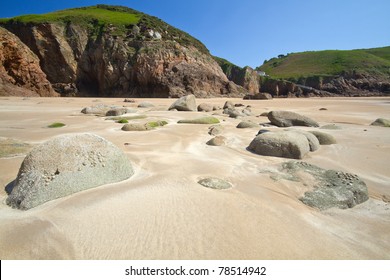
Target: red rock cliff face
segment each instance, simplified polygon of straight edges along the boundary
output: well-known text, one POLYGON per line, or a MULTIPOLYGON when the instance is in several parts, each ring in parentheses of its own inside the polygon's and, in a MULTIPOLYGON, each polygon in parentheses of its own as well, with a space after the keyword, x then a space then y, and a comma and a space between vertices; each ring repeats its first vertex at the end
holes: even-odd
POLYGON ((41 70, 37 56, 24 44, 15 35, 0 27, 0 95, 8 96, 12 95, 19 96, 58 96, 47 79, 45 73, 41 70))
POLYGON ((184 46, 174 40, 163 38, 166 36, 150 29, 130 28, 126 34, 118 36, 115 27, 109 26, 102 32, 97 35, 75 24, 67 23, 38 24, 34 25, 13 23, 5 27, 17 35, 39 57, 41 67, 56 90, 65 96, 88 96, 143 97, 177 97, 189 94, 193 94, 198 97, 225 96, 242 97, 247 90, 229 81, 220 67, 210 55, 191 46, 184 46))

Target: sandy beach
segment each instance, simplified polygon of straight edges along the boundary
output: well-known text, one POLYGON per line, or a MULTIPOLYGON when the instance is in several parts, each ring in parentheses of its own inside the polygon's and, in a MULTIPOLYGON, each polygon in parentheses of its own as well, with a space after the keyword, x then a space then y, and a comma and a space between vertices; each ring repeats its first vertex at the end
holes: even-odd
MULTIPOLYGON (((390 118, 390 98, 326 98, 251 100, 216 98, 212 99, 197 99, 198 104, 205 102, 222 107, 226 100, 251 106, 252 116, 234 119, 222 114, 222 110, 214 112, 173 112, 167 110, 173 99, 135 99, 136 103, 124 103, 122 98, 38 98, 0 97, 0 137, 11 138, 35 146, 59 134, 89 132, 94 133, 112 142, 125 152, 135 169, 135 174, 128 180, 91 189, 51 201, 26 211, 10 208, 5 202, 7 195, 4 187, 15 179, 25 154, 0 158, 0 259, 271 259, 390 259, 390 128, 369 126, 377 118, 390 118), (272 179, 270 173, 278 171, 278 166, 289 159, 256 155, 246 149, 261 127, 242 129, 235 128, 241 120, 251 120, 259 124, 268 123, 268 119, 259 114, 274 110, 290 110, 309 117, 323 125, 336 124, 341 130, 320 130, 335 136, 337 144, 326 146, 306 155, 303 161, 328 169, 333 169, 356 174, 367 184, 370 200, 349 209, 332 209, 321 211, 303 204, 299 199, 307 189, 299 182, 272 179), (99 104, 134 107, 136 111, 133 115, 145 115, 146 118, 131 121, 138 122, 164 120, 169 124, 150 131, 121 131, 122 125, 106 118, 81 114, 81 108, 99 104), (177 120, 213 115, 219 119, 224 129, 222 133, 227 139, 227 145, 218 147, 209 146, 205 143, 213 137, 207 133, 210 125, 178 124, 177 120), (234 187, 224 190, 209 189, 197 184, 198 180, 206 177, 218 177, 231 183, 234 187), (136 108, 141 101, 153 102, 154 108, 136 108), (61 122, 67 125, 60 128, 47 128, 52 122, 61 122)), ((266 127, 271 130, 281 129, 276 127, 266 127)), ((302 130, 314 130, 303 126, 302 130)))

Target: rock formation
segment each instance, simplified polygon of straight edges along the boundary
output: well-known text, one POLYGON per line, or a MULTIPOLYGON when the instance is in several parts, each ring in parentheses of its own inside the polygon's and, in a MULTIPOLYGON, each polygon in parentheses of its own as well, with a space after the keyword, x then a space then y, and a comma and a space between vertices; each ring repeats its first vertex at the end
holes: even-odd
POLYGON ((292 161, 282 164, 282 170, 290 175, 290 178, 296 181, 300 181, 305 184, 312 186, 312 190, 307 192, 299 199, 305 204, 318 209, 323 210, 334 207, 342 209, 352 208, 353 207, 368 200, 368 192, 366 184, 357 175, 334 170, 326 170, 314 165, 309 164, 305 162, 292 161), (311 175, 315 180, 315 184, 313 185, 312 180, 307 180, 308 177, 304 175, 305 173, 311 175))
POLYGON ((54 88, 64 96, 114 96, 151 97, 179 97, 189 94, 193 94, 199 97, 220 96, 243 96, 246 91, 227 79, 221 68, 209 53, 206 47, 196 39, 158 19, 125 7, 100 5, 95 7, 83 8, 86 14, 84 21, 72 16, 50 20, 43 23, 38 20, 34 21, 24 22, 17 19, 5 21, 1 24, 21 39, 39 58, 41 68, 54 88), (110 12, 133 15, 137 20, 124 25, 107 22, 99 22, 97 15, 89 16, 92 10, 98 9, 102 13, 110 12))
POLYGON ((38 57, 16 36, 5 29, 0 27, 0 38, 1 42, 0 47, 0 95, 33 96, 58 96, 47 79, 45 73, 41 70, 38 57))
POLYGON ((120 149, 110 142, 94 134, 80 134, 62 135, 49 140, 34 148, 26 157, 21 166, 11 193, 5 202, 13 207, 25 210, 32 208, 51 200, 62 197, 87 189, 110 183, 118 182, 129 178, 134 174, 131 164, 126 156, 120 149))

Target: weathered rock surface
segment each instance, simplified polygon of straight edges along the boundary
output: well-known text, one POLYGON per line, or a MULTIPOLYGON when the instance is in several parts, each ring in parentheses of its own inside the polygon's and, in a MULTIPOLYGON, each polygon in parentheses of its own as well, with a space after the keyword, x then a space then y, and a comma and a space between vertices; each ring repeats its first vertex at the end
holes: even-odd
POLYGON ((310 131, 310 133, 316 136, 321 146, 322 145, 330 145, 338 143, 334 137, 335 136, 330 135, 330 134, 318 131, 310 131))
POLYGON ((217 136, 211 139, 207 142, 206 143, 207 145, 214 146, 222 146, 226 144, 226 138, 223 136, 217 136))
POLYGON ((129 23, 124 30, 119 27, 109 23, 103 24, 98 19, 90 21, 88 25, 78 22, 70 17, 67 19, 42 23, 31 22, 25 23, 10 20, 1 25, 20 38, 39 58, 41 67, 51 84, 64 95, 86 96, 145 97, 179 97, 190 93, 200 97, 219 96, 242 97, 246 90, 230 81, 204 45, 189 35, 155 18, 125 7, 98 5, 97 8, 133 14, 140 18, 139 23, 129 23))
POLYGON ((241 122, 235 127, 240 128, 256 128, 260 126, 256 123, 249 121, 243 121, 241 122))
POLYGON ((301 175, 302 172, 310 174, 316 181, 312 191, 308 191, 299 199, 305 204, 318 209, 323 210, 335 207, 342 209, 352 208, 353 207, 368 200, 368 192, 366 184, 356 175, 339 171, 322 169, 322 168, 303 162, 291 161, 293 162, 282 163, 282 170, 293 176, 295 181, 301 181, 307 185, 311 185, 310 182, 306 182, 305 178, 307 177, 301 175))
POLYGON ((199 106, 198 104, 197 111, 204 112, 210 112, 214 110, 214 106, 210 104, 205 103, 201 103, 199 106))
POLYGON ((0 95, 10 96, 60 96, 53 89, 45 74, 40 67, 38 57, 16 36, 0 26, 0 95))
POLYGON ((320 126, 317 122, 305 116, 289 111, 270 111, 267 116, 271 123, 279 127, 301 126, 316 127, 320 126))
POLYGON ((208 188, 221 190, 222 189, 228 189, 232 187, 232 184, 224 180, 217 178, 209 177, 211 178, 207 178, 199 180, 198 183, 203 186, 208 188))
POLYGON ((220 125, 212 125, 214 126, 210 126, 209 129, 208 134, 215 136, 221 134, 223 131, 223 127, 220 125))
POLYGON ((191 94, 182 97, 177 100, 170 106, 168 110, 172 110, 175 109, 178 111, 197 111, 196 100, 195 96, 191 94))
POLYGON ((379 126, 386 127, 390 127, 390 120, 382 118, 380 118, 376 119, 373 123, 370 124, 373 126, 379 126))
POLYGON ((36 147, 27 155, 22 164, 10 195, 6 200, 7 204, 13 207, 25 210, 32 208, 51 200, 62 197, 87 189, 110 183, 118 182, 130 178, 134 172, 131 164, 125 154, 120 149, 110 142, 94 134, 80 134, 62 135, 49 140, 36 147))
POLYGON ((146 123, 126 123, 121 129, 121 130, 126 131, 144 131, 150 130, 154 129, 146 123))
POLYGON ((81 113, 88 114, 96 115, 105 116, 109 110, 114 109, 116 107, 103 104, 96 104, 98 105, 83 108, 81 111, 81 113))
POLYGON ((106 112, 106 116, 119 116, 123 115, 127 113, 127 108, 121 107, 117 107, 119 108, 114 108, 109 110, 106 112))
POLYGON ((260 155, 290 158, 297 159, 301 159, 311 150, 310 145, 307 137, 303 134, 296 131, 280 131, 276 132, 269 132, 260 134, 255 137, 252 141, 248 147, 248 150, 260 155))

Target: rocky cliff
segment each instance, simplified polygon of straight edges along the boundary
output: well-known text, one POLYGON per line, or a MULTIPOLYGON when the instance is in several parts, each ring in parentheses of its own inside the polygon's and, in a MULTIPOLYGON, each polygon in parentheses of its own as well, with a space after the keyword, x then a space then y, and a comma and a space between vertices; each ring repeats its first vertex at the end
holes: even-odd
POLYGON ((245 90, 230 81, 204 45, 194 38, 158 19, 124 7, 99 5, 92 7, 73 9, 44 15, 19 17, 9 20, 2 20, 1 24, 17 36, 32 50, 39 59, 41 68, 56 91, 63 96, 106 96, 147 97, 177 97, 192 93, 198 97, 219 96, 243 96, 245 90))
POLYGON ((24 44, 15 35, 0 27, 0 95, 27 96, 57 96, 58 94, 52 89, 51 85, 47 79, 45 73, 41 70, 38 57, 24 44))

